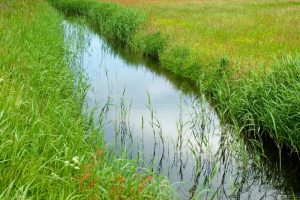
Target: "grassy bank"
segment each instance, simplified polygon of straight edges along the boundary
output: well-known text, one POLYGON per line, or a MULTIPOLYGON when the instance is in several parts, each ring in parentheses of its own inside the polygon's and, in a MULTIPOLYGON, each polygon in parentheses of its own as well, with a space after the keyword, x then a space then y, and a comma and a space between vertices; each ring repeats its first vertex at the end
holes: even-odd
POLYGON ((192 51, 197 51, 203 63, 210 63, 218 60, 223 57, 229 57, 233 67, 240 66, 245 71, 258 67, 262 64, 272 64, 274 57, 279 57, 285 54, 290 54, 295 55, 300 47, 299 41, 300 37, 299 21, 300 17, 300 2, 281 0, 277 1, 271 0, 231 0, 227 1, 223 0, 177 0, 173 1, 165 0, 139 1, 141 0, 104 0, 107 1, 121 3, 131 7, 135 7, 144 11, 149 17, 147 23, 147 31, 160 31, 163 35, 168 35, 174 44, 179 45, 187 45, 192 51))
POLYGON ((62 17, 49 4, 42 0, 34 1, 4 1, 0 2, 0 138, 0 199, 123 199, 130 198, 134 199, 157 198, 162 199, 169 198, 170 192, 168 183, 155 177, 150 173, 137 168, 137 162, 115 157, 110 151, 103 146, 101 135, 94 127, 87 126, 83 117, 81 108, 82 102, 83 87, 74 88, 74 76, 65 62, 65 51, 62 24, 62 17), (143 171, 142 175, 137 173, 137 171, 143 171))
POLYGON ((161 1, 157 0, 149 2, 143 1, 117 1, 127 6, 96 1, 62 0, 50 0, 55 7, 67 13, 85 16, 93 25, 98 27, 107 38, 121 42, 140 55, 157 59, 161 66, 180 76, 188 78, 198 84, 201 91, 206 93, 214 103, 224 119, 238 125, 251 133, 262 134, 273 139, 280 148, 286 146, 295 151, 300 150, 300 97, 296 94, 300 92, 299 77, 300 62, 296 52, 299 47, 299 2, 274 2, 270 0, 260 1, 188 1, 161 1))

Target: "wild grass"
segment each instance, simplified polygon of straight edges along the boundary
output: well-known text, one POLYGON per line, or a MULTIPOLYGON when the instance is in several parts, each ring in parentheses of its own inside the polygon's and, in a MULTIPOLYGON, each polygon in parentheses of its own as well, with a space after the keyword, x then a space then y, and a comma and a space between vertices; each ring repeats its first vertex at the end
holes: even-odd
POLYGON ((145 19, 145 14, 135 9, 128 8, 123 10, 123 7, 119 5, 110 3, 99 3, 95 1, 91 0, 63 0, 65 1, 57 0, 48 0, 52 5, 70 15, 79 15, 87 17, 94 25, 98 27, 105 36, 109 39, 124 43, 128 43, 135 32, 137 28, 145 19))
MULTIPOLYGON (((227 114, 233 119, 238 119, 238 123, 243 125, 250 131, 258 133, 268 133, 275 141, 280 149, 287 144, 291 148, 296 151, 300 148, 300 128, 299 124, 300 116, 300 99, 298 94, 300 90, 299 77, 300 79, 300 57, 286 57, 272 65, 272 71, 262 76, 252 72, 247 79, 241 79, 235 82, 236 85, 230 90, 223 89, 223 93, 215 91, 217 93, 216 98, 223 99, 218 103, 220 110, 227 110, 227 114)), ((217 87, 225 87, 221 85, 217 87)))
POLYGON ((49 4, 42 0, 32 1, 22 0, 24 1, 5 1, 0 3, 0 58, 0 152, 0 199, 115 199, 128 198, 137 199, 154 198, 168 199, 170 194, 169 184, 160 178, 154 177, 152 173, 137 167, 137 161, 127 161, 124 157, 118 158, 102 144, 102 137, 97 128, 89 126, 82 114, 82 96, 85 85, 78 85, 74 88, 75 77, 66 63, 64 42, 62 30, 62 18, 49 4))
POLYGON ((142 1, 138 0, 104 0, 107 2, 116 2, 124 4, 128 7, 135 7, 144 11, 149 17, 147 23, 147 31, 159 31, 164 35, 169 36, 173 45, 186 45, 194 51, 201 58, 202 62, 207 63, 218 60, 222 57, 228 56, 233 63, 232 67, 239 65, 246 70, 252 70, 262 64, 269 64, 273 62, 274 57, 280 57, 286 54, 294 54, 298 52, 299 46, 300 5, 299 1, 283 1, 265 0, 261 1, 255 0, 250 1, 242 0, 232 0, 228 1, 218 0, 191 0, 187 1, 179 0, 175 1, 163 0, 142 1))

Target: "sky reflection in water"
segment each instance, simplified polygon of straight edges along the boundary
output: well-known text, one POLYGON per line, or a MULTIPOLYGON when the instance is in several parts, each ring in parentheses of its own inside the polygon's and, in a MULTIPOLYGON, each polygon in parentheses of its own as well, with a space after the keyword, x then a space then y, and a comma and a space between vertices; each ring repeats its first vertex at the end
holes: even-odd
POLYGON ((134 64, 125 60, 117 53, 97 34, 85 26, 64 21, 66 39, 77 63, 82 67, 90 85, 86 98, 86 109, 89 114, 96 108, 94 115, 96 120, 99 116, 101 110, 106 103, 110 105, 105 113, 104 118, 105 141, 115 147, 118 152, 125 146, 130 158, 136 158, 139 151, 147 167, 153 166, 154 170, 169 178, 179 192, 182 199, 187 199, 198 193, 203 189, 209 189, 211 192, 204 192, 200 199, 208 199, 216 192, 216 199, 274 199, 287 197, 282 191, 273 186, 272 181, 264 176, 259 171, 253 169, 251 159, 248 154, 244 143, 231 131, 225 126, 221 126, 220 122, 216 113, 203 96, 196 95, 192 92, 188 92, 175 81, 170 81, 161 74, 153 72, 143 64, 134 64))

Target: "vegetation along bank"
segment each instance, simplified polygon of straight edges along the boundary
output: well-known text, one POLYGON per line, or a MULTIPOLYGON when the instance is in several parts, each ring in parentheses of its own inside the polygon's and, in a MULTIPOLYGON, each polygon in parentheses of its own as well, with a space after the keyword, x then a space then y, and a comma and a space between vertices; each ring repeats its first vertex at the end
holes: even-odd
POLYGON ((223 119, 239 127, 244 127, 245 132, 259 136, 263 135, 275 142, 279 148, 286 147, 297 152, 300 148, 300 90, 300 58, 297 54, 300 45, 299 40, 299 3, 282 1, 275 3, 270 0, 248 2, 241 0, 237 2, 209 1, 192 1, 186 2, 178 0, 172 3, 168 1, 119 1, 122 5, 115 3, 90 0, 49 0, 56 8, 70 15, 80 15, 86 18, 110 40, 124 44, 134 52, 146 57, 150 57, 159 61, 161 67, 166 68, 172 72, 195 82, 202 92, 206 94, 216 106, 223 119))
MULTIPOLYGON (((224 119, 245 129, 248 133, 264 134, 273 139, 279 147, 286 146, 297 152, 300 148, 300 100, 299 91, 300 59, 297 53, 299 42, 299 3, 281 1, 276 4, 269 0, 246 3, 241 0, 233 6, 223 2, 217 4, 209 3, 198 4, 192 1, 187 5, 178 0, 173 4, 162 3, 159 7, 153 0, 151 5, 140 0, 124 5, 96 1, 78 0, 48 0, 52 5, 70 15, 84 16, 110 40, 118 42, 130 48, 133 52, 159 61, 160 66, 191 80, 213 101, 224 119), (210 23, 211 30, 200 24, 195 23, 198 15, 187 17, 202 6, 204 23, 210 23), (237 36, 245 31, 236 28, 239 23, 249 27, 248 35, 237 36), (235 35, 231 45, 225 46, 219 45, 229 40, 226 35, 235 35), (271 20, 261 13, 267 13, 266 8, 276 14, 271 20), (262 26, 256 27, 250 19, 263 20, 262 26), (278 26, 271 23, 274 18, 282 19, 278 26), (222 23, 218 20, 218 15, 224 16, 222 23), (240 14, 234 17, 229 13, 240 14), (206 16, 204 11, 212 13, 206 16), (278 34, 283 37, 271 37, 278 34), (235 23, 225 25, 231 21, 235 23), (223 29, 218 28, 223 25, 223 29)), ((62 16, 44 0, 30 1, 21 1, 1 1, 0 6, 0 100, 1 104, 0 117, 0 199, 24 199, 32 197, 39 199, 98 198, 102 199, 119 198, 143 199, 150 198, 169 199, 172 194, 168 183, 144 170, 143 174, 137 174, 137 161, 128 161, 122 157, 117 159, 110 151, 103 146, 97 127, 89 126, 82 114, 82 102, 85 84, 73 86, 75 78, 65 61, 65 48, 62 29, 62 16)))
POLYGON ((41 0, 31 1, 24 0, 20 1, 0 1, 0 134, 0 199, 128 199, 139 199, 152 198, 169 199, 172 191, 169 187, 169 183, 145 170, 138 169, 136 160, 129 161, 122 157, 117 159, 111 151, 103 146, 101 135, 96 127, 89 126, 82 114, 82 101, 84 93, 85 84, 83 83, 74 88, 74 76, 65 60, 65 48, 62 23, 63 18, 48 2, 41 0), (138 171, 143 171, 139 175, 138 171))

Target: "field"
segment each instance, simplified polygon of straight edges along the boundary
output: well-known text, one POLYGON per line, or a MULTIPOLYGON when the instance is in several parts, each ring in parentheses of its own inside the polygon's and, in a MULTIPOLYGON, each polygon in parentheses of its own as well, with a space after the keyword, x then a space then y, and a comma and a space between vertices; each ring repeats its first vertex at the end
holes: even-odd
POLYGON ((299 52, 300 44, 300 1, 278 1, 266 0, 260 1, 232 0, 228 1, 216 0, 191 0, 187 1, 179 0, 174 1, 158 0, 147 1, 133 0, 115 0, 114 2, 136 7, 145 11, 149 17, 146 23, 148 31, 153 32, 158 31, 169 37, 173 44, 178 45, 185 45, 192 49, 203 63, 209 63, 220 60, 221 58, 226 57, 230 60, 232 67, 238 67, 242 70, 252 70, 258 67, 266 67, 273 63, 275 58, 280 58, 286 54, 293 55, 299 52))
POLYGON ((74 88, 74 75, 65 61, 65 48, 62 25, 62 16, 44 0, 30 1, 5 1, 0 3, 0 129, 0 199, 114 199, 125 198, 142 199, 146 196, 150 198, 158 197, 163 198, 167 197, 170 193, 166 191, 169 187, 167 182, 159 179, 146 171, 141 174, 137 174, 136 161, 128 161, 122 157, 116 158, 114 154, 102 144, 102 138, 96 127, 89 126, 82 114, 82 97, 84 93, 85 84, 83 83, 74 88))

